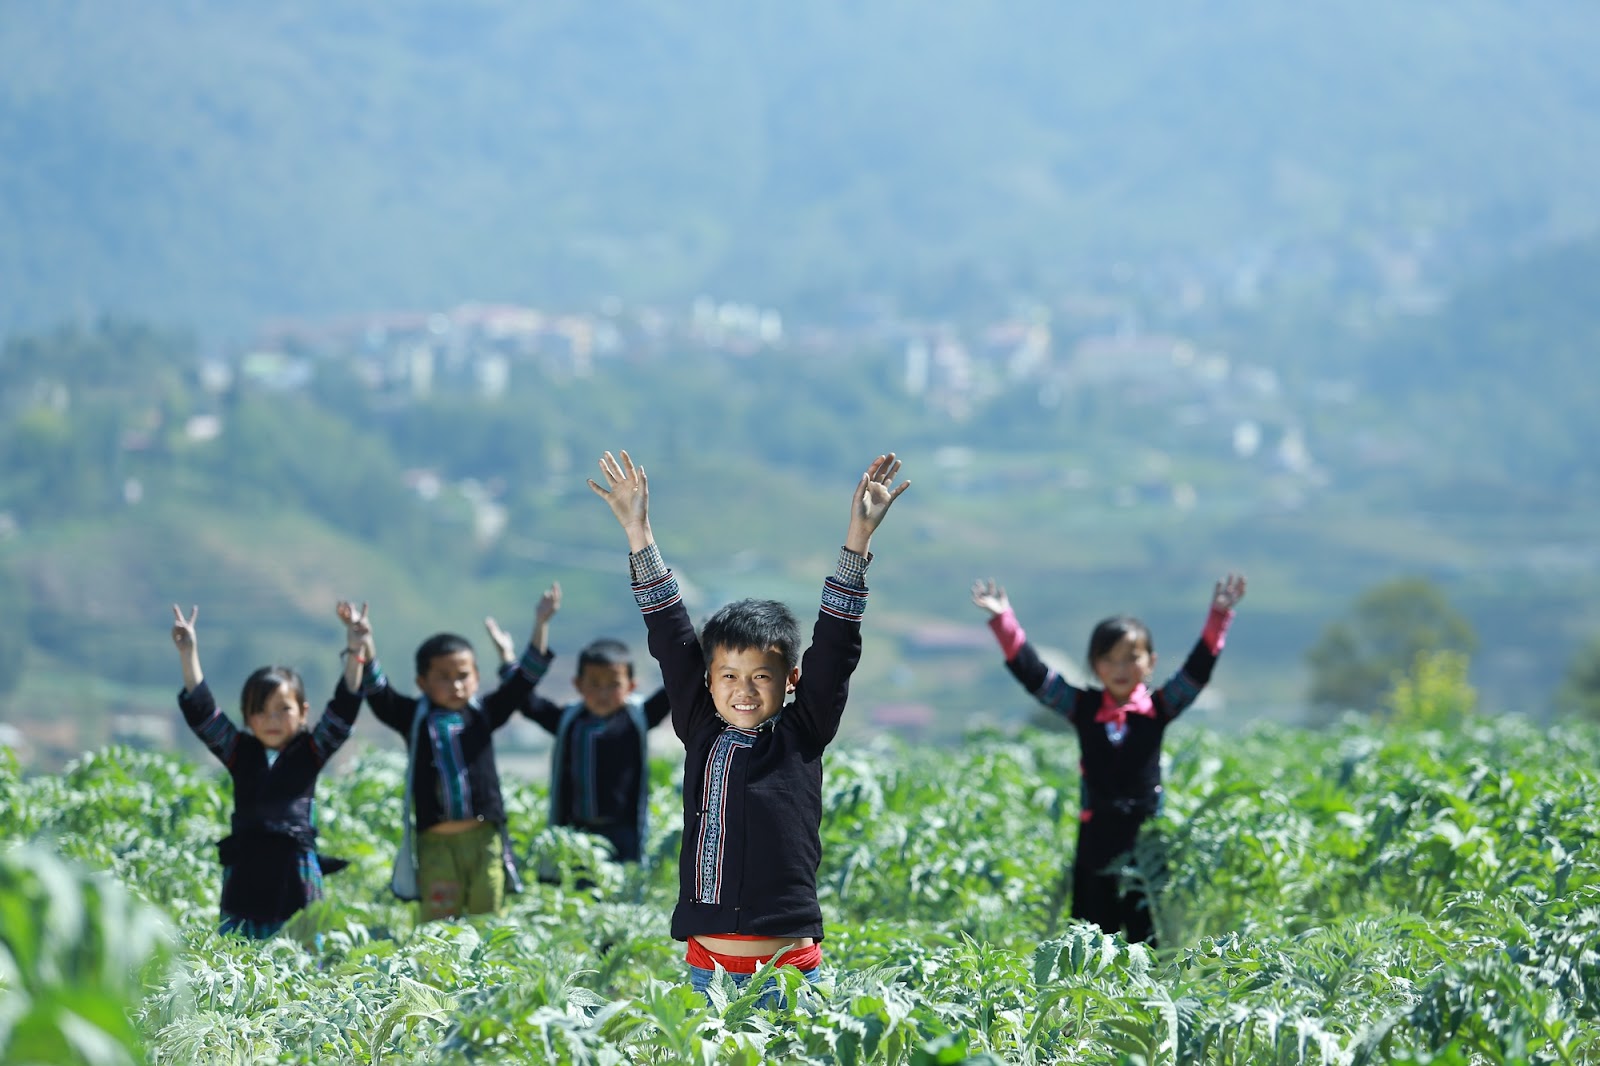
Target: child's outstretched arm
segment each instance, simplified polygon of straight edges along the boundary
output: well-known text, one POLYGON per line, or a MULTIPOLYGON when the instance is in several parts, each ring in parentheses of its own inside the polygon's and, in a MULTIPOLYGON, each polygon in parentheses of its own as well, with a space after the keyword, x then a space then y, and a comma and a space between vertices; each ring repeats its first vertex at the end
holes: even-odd
POLYGON ((1246 593, 1246 580, 1243 575, 1230 572, 1215 584, 1202 634, 1179 671, 1160 688, 1157 701, 1158 711, 1168 719, 1175 717, 1193 703, 1210 679, 1218 657, 1224 646, 1228 629, 1234 617, 1235 609, 1246 593))
POLYGON ((1016 618, 1004 588, 991 579, 974 581, 971 592, 972 603, 989 613, 989 624, 1000 645, 1007 663, 1012 661, 1027 643, 1025 633, 1016 618))
POLYGON ((549 632, 552 619, 559 611, 561 605, 562 593, 559 582, 553 582, 551 586, 543 593, 536 608, 534 628, 530 640, 531 645, 542 655, 549 654, 549 632))
POLYGON ((661 668, 664 687, 675 734, 686 740, 696 728, 716 715, 706 682, 706 663, 674 575, 656 546, 650 522, 648 481, 643 466, 636 464, 625 449, 619 459, 608 451, 598 461, 605 486, 590 478, 587 483, 592 491, 606 502, 628 539, 630 579, 635 598, 647 625, 649 650, 661 668))
MULTIPOLYGON (((531 643, 542 654, 548 653, 549 647, 548 633, 551 619, 559 611, 561 600, 560 582, 555 582, 542 595, 536 611, 534 628, 531 643)), ((502 677, 506 676, 515 665, 518 659, 514 638, 491 615, 484 618, 485 629, 497 652, 500 661, 499 672, 502 677)))
POLYGON ((192 693, 204 680, 198 650, 195 628, 198 612, 198 605, 192 606, 190 616, 185 618, 180 608, 173 604, 174 622, 172 626, 171 635, 179 654, 186 693, 192 693))
POLYGON ((496 649, 500 663, 502 675, 516 661, 516 651, 514 638, 506 630, 501 627, 493 616, 485 616, 484 623, 486 632, 496 649))
POLYGON ((311 747, 317 766, 323 765, 348 740, 362 703, 362 681, 366 665, 371 659, 371 634, 367 619, 367 604, 357 608, 347 601, 340 601, 336 606, 336 615, 346 628, 346 646, 340 654, 344 665, 342 675, 318 722, 310 734, 311 747))
POLYGON ((501 665, 501 685, 483 699, 483 707, 493 728, 498 728, 520 709, 526 713, 535 688, 547 671, 553 656, 549 649, 549 629, 551 620, 558 611, 561 603, 561 590, 558 582, 553 584, 542 593, 535 611, 535 618, 527 649, 522 656, 511 664, 501 665))
POLYGON ((346 647, 342 655, 344 664, 343 677, 345 687, 352 693, 360 693, 365 665, 375 658, 368 615, 368 605, 364 602, 358 610, 348 601, 339 601, 335 612, 346 629, 346 647))
MULTIPOLYGON (((389 683, 378 661, 369 613, 364 602, 358 611, 351 601, 340 600, 337 609, 338 616, 346 625, 347 648, 361 647, 367 662, 354 664, 360 668, 357 688, 379 720, 405 737, 409 737, 412 719, 417 705, 417 700, 398 694, 389 683), (359 614, 360 628, 351 625, 359 614)), ((346 671, 352 670, 350 660, 360 656, 347 656, 346 671)))
POLYGON ((1030 643, 1014 612, 1005 589, 992 579, 974 581, 971 590, 972 603, 989 613, 988 623, 1002 650, 1007 667, 1020 684, 1043 705, 1073 720, 1084 691, 1075 687, 1042 660, 1030 643))
POLYGON ((819 749, 830 744, 836 735, 847 703, 849 682, 862 654, 861 624, 869 597, 865 577, 871 558, 871 538, 894 503, 910 487, 910 480, 894 485, 903 463, 892 452, 874 457, 852 491, 848 527, 834 574, 824 581, 821 602, 811 644, 803 657, 795 698, 785 712, 819 749))
POLYGON ((1229 573, 1215 584, 1209 614, 1201 637, 1214 655, 1221 652, 1224 643, 1227 629, 1232 620, 1236 607, 1245 596, 1247 583, 1244 574, 1229 573))
POLYGON ((218 708, 203 675, 199 658, 195 625, 198 613, 197 606, 192 607, 190 615, 186 619, 178 606, 174 604, 174 620, 170 634, 179 653, 185 687, 178 697, 179 707, 189 727, 202 742, 223 764, 231 769, 238 751, 240 731, 218 708))

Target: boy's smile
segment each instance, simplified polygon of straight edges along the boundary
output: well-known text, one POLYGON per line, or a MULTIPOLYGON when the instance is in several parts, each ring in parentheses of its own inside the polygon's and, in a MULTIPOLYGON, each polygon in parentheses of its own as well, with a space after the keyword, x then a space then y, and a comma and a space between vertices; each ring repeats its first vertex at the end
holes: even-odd
POLYGON ((734 649, 718 647, 711 652, 708 668, 707 684, 717 711, 726 722, 740 728, 751 729, 775 716, 782 708, 788 694, 793 692, 799 677, 799 668, 788 669, 783 654, 776 648, 761 650, 754 648, 734 649))

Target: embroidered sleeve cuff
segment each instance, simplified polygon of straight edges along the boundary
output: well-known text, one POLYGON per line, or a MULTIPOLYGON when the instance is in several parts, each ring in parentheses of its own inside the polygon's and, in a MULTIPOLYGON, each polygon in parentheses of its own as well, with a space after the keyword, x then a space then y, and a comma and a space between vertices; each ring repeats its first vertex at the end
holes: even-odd
POLYGON ((841 546, 834 579, 837 583, 855 589, 865 589, 865 574, 872 558, 871 552, 864 556, 845 547, 841 546))
POLYGON ((633 589, 637 605, 643 614, 648 615, 661 611, 679 602, 681 596, 678 584, 671 570, 667 568, 656 545, 652 543, 641 551, 630 553, 629 562, 633 589))
POLYGON ((374 659, 365 665, 361 685, 361 692, 366 695, 379 691, 387 686, 387 680, 378 661, 374 659))
POLYGON ((853 587, 842 583, 836 578, 831 577, 825 580, 821 603, 821 612, 848 621, 859 622, 864 614, 868 593, 865 587, 853 587))
MULTIPOLYGON (((517 668, 532 681, 536 683, 544 677, 554 657, 554 652, 541 653, 531 644, 526 647, 520 660, 517 664, 517 668)), ((504 672, 509 675, 508 669, 504 672)))

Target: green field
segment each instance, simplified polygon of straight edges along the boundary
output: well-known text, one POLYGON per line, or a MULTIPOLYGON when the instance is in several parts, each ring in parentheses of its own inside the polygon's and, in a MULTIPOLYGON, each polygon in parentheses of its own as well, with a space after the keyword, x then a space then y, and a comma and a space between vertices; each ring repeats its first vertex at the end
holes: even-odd
POLYGON ((1600 1060, 1600 872, 1591 840, 1600 798, 1600 732, 1590 725, 1540 729, 1521 717, 1454 717, 1447 691, 1423 686, 1398 720, 1347 722, 1315 734, 1268 726, 1229 736, 1181 722, 1169 738, 1168 809, 1129 873, 1167 863, 1157 896, 1161 948, 1153 952, 1067 921, 1062 877, 1074 847, 1077 750, 1069 736, 974 731, 954 750, 840 743, 827 762, 821 891, 827 923, 823 985, 775 1013, 733 994, 705 1007, 687 987, 681 947, 666 936, 675 878, 677 766, 653 765, 654 866, 625 876, 601 866, 585 841, 544 830, 540 787, 508 788, 513 837, 524 857, 555 856, 569 879, 564 887, 532 885, 498 919, 422 926, 385 891, 398 823, 400 761, 392 754, 363 754, 327 776, 321 789, 324 849, 355 861, 329 882, 330 899, 298 919, 295 935, 259 945, 214 934, 218 879, 211 842, 224 833, 231 799, 213 766, 115 748, 85 756, 61 775, 26 777, 0 765, 0 1062, 311 1063, 1147 1063, 1592 1063, 1600 1060), (601 881, 597 893, 572 887, 585 872, 601 881))

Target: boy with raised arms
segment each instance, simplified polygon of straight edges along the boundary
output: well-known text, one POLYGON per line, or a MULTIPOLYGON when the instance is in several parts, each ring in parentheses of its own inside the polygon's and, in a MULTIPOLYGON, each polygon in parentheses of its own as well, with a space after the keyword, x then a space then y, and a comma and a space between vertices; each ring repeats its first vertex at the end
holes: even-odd
POLYGON ((893 485, 902 463, 892 454, 877 456, 852 492, 847 532, 835 573, 825 580, 810 647, 801 660, 799 626, 787 606, 771 600, 741 600, 719 609, 697 637, 672 571, 664 563, 650 527, 646 473, 624 450, 619 461, 608 451, 599 461, 604 483, 587 483, 608 504, 627 535, 632 588, 647 625, 649 649, 660 665, 675 731, 685 746, 683 833, 679 865, 679 897, 670 923, 673 938, 686 941, 692 985, 704 993, 719 966, 742 985, 764 963, 774 958, 816 980, 824 931, 815 882, 820 859, 822 754, 839 729, 851 676, 859 661, 871 536, 909 482, 893 485))

